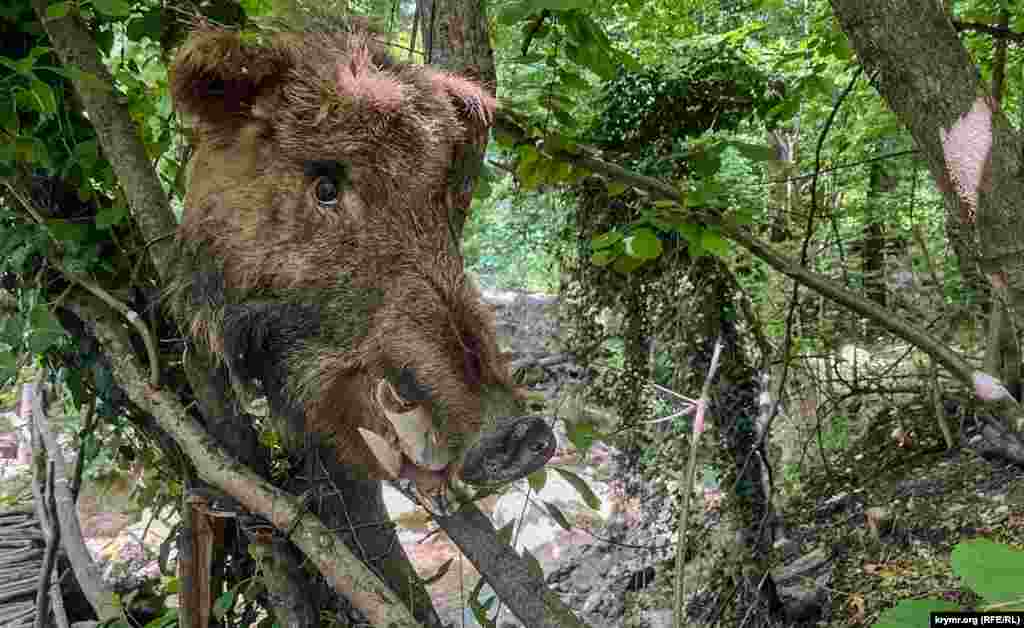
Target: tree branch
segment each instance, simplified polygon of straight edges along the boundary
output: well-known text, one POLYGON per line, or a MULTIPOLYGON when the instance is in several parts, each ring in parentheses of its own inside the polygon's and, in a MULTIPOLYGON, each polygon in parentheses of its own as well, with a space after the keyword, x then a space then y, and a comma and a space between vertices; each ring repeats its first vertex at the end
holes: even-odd
MULTIPOLYGON (((928 332, 894 312, 887 310, 834 282, 795 263, 749 234, 746 230, 724 218, 699 209, 691 209, 695 218, 717 227, 724 236, 744 247, 776 270, 796 280, 823 295, 861 315, 928 354, 971 390, 975 390, 975 369, 964 359, 946 346, 934 340, 928 332)), ((544 141, 532 139, 511 114, 499 111, 495 126, 496 130, 513 138, 518 142, 536 142, 537 148, 551 158, 571 163, 584 169, 630 185, 647 193, 656 199, 671 199, 685 208, 685 198, 674 186, 654 178, 639 174, 603 160, 579 148, 575 153, 560 149, 547 149, 544 141)))
POLYGON ((982 33, 990 35, 1001 40, 1006 40, 1024 44, 1024 34, 1016 32, 1010 29, 1005 27, 979 23, 953 20, 953 25, 958 32, 969 31, 982 33))
POLYGON ((121 614, 118 606, 114 601, 112 591, 108 590, 91 555, 85 546, 74 500, 69 491, 65 465, 58 442, 49 427, 49 421, 43 406, 44 391, 42 375, 36 383, 32 400, 31 419, 33 424, 44 444, 49 460, 53 461, 52 469, 56 479, 55 483, 57 511, 62 542, 72 566, 77 580, 89 602, 102 621, 119 618, 121 614))
POLYGON ((64 66, 82 71, 73 73, 72 83, 96 131, 100 143, 123 189, 136 222, 147 241, 156 240, 149 250, 157 272, 162 276, 170 271, 172 257, 171 244, 164 239, 155 240, 175 230, 177 223, 156 173, 147 155, 137 126, 131 118, 126 106, 119 101, 118 94, 113 88, 113 79, 100 58, 97 45, 87 30, 82 27, 74 10, 61 19, 46 18, 47 0, 33 0, 32 5, 64 66))
POLYGON ((163 429, 175 439, 184 454, 192 461, 200 478, 236 498, 249 511, 267 519, 278 529, 291 531, 290 539, 335 589, 343 594, 376 625, 413 628, 419 626, 394 592, 351 553, 341 537, 304 508, 301 500, 282 491, 261 478, 218 446, 202 428, 190 418, 177 397, 166 391, 149 386, 122 326, 118 325, 101 304, 85 296, 82 301, 67 304, 69 308, 91 328, 110 358, 114 379, 132 403, 151 415, 163 429))

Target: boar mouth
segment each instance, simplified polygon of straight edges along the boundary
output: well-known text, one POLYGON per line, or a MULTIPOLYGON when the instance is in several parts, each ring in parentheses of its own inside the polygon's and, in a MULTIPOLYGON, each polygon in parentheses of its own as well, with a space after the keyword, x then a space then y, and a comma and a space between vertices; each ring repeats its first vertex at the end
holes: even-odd
POLYGON ((375 402, 391 428, 385 436, 360 427, 359 432, 379 464, 392 479, 425 473, 430 475, 444 474, 452 460, 446 437, 435 427, 428 404, 413 404, 406 401, 399 395, 390 381, 382 377, 373 389, 375 402))

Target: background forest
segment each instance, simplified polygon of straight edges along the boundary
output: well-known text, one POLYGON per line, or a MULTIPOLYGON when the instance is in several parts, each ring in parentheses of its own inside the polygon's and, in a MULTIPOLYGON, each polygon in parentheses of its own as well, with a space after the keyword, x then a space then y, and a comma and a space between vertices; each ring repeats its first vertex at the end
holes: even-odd
MULTIPOLYGON (((685 572, 688 618, 718 625, 925 625, 928 611, 1024 606, 1024 459, 1021 354, 1024 259, 1020 129, 1024 121, 1024 8, 1008 0, 914 0, 895 4, 862 0, 494 0, 480 19, 493 52, 493 82, 501 105, 461 237, 465 265, 485 291, 556 294, 555 330, 542 350, 516 352, 511 361, 578 468, 564 474, 591 508, 613 498, 636 505, 637 530, 671 522, 658 539, 688 550, 649 559, 654 584, 633 587, 620 625, 656 626, 657 609, 681 609, 685 572), (778 568, 824 550, 830 571, 798 604, 782 595, 778 568), (587 484, 594 446, 612 446, 622 493, 597 496, 587 484), (983 567, 1018 584, 982 578, 983 567)), ((179 511, 195 470, 167 428, 116 374, 119 355, 160 356, 167 390, 186 387, 176 329, 161 313, 159 265, 150 260, 173 233, 139 218, 142 193, 97 132, 115 123, 85 112, 97 98, 112 97, 134 124, 161 193, 180 220, 189 137, 171 103, 166 72, 174 50, 194 24, 246 25, 305 11, 314 3, 267 0, 180 2, 109 0, 6 0, 0 13, 0 407, 14 408, 23 383, 45 379, 57 394, 50 411, 71 455, 72 494, 85 482, 139 480, 129 508, 179 511), (51 42, 38 17, 56 22, 72 18, 82 25, 111 80, 51 42), (116 350, 91 326, 86 298, 102 301, 132 340, 116 350)), ((423 62, 423 18, 429 5, 459 14, 461 4, 364 0, 328 7, 373 19, 399 61, 423 62)), ((179 578, 166 574, 146 584, 147 611, 130 610, 139 591, 86 594, 99 620, 172 625, 179 578)), ((273 616, 249 608, 272 607, 255 566, 215 577, 216 625, 270 625, 273 616)), ((624 545, 637 540, 620 522, 535 501, 561 527, 586 528, 624 545)), ((476 589, 461 603, 481 625, 495 625, 499 604, 476 589)), ((458 45, 438 40, 436 63, 458 70, 458 45)), ((545 626, 604 625, 567 601, 583 620, 545 616, 545 626)), ((23 502, 29 486, 5 479, 6 506, 23 502)), ((540 490, 555 465, 531 476, 520 490, 540 490)), ((279 452, 280 437, 261 423, 261 444, 279 452)))

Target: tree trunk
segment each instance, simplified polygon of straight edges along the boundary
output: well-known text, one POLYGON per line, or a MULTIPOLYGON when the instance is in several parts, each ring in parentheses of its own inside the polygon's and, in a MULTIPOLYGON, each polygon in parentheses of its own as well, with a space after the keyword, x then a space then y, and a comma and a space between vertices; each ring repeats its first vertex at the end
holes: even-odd
MULTIPOLYGON (((420 17, 425 63, 480 81, 493 95, 496 90, 496 71, 484 3, 461 0, 417 0, 417 12, 420 17)), ((485 133, 472 145, 457 147, 456 161, 470 160, 475 168, 481 163, 487 147, 488 137, 485 133)), ((470 198, 468 194, 461 205, 453 208, 449 223, 459 242, 468 216, 470 198)))
POLYGON ((983 82, 942 6, 930 0, 904 0, 896 3, 879 0, 831 0, 835 14, 879 92, 913 136, 945 198, 950 212, 977 231, 980 267, 999 297, 1008 305, 1011 328, 1020 330, 1024 303, 1024 227, 1018 202, 1024 197, 1024 179, 1020 176, 1023 143, 983 82))

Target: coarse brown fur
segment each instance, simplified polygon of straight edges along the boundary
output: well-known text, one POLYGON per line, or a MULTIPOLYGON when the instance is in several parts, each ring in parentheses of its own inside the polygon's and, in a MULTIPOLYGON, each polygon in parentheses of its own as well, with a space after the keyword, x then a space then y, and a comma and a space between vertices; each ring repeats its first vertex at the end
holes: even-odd
POLYGON ((429 404, 432 418, 458 460, 486 422, 520 409, 497 348, 492 314, 467 276, 449 221, 449 210, 468 207, 474 173, 462 171, 455 154, 482 144, 497 104, 478 84, 428 67, 391 65, 366 31, 248 34, 208 29, 194 33, 179 52, 171 70, 171 90, 176 107, 192 119, 195 132, 184 217, 178 231, 180 263, 170 299, 179 316, 191 322, 188 333, 221 360, 241 388, 260 382, 275 414, 291 418, 293 430, 320 435, 335 448, 340 460, 378 478, 386 476, 356 430, 359 426, 384 435, 390 427, 374 402, 373 385, 385 377, 408 402, 429 404), (336 203, 319 201, 334 184, 336 203))

